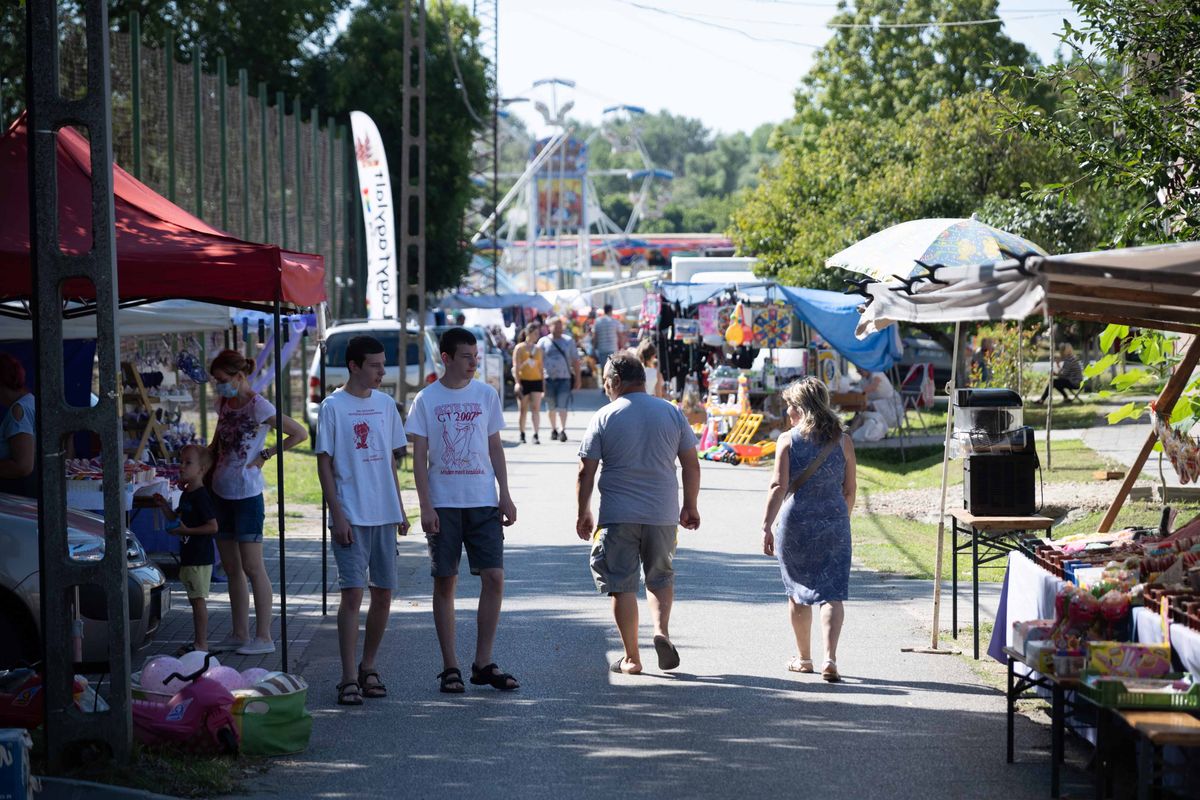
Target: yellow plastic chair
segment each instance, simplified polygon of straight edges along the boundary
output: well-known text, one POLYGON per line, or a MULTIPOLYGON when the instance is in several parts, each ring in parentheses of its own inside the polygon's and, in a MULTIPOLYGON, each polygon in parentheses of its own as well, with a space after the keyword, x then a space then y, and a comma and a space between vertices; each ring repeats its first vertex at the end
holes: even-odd
POLYGON ((755 413, 751 414, 743 414, 738 417, 737 422, 723 441, 731 445, 749 445, 757 432, 764 418, 762 413, 755 413))

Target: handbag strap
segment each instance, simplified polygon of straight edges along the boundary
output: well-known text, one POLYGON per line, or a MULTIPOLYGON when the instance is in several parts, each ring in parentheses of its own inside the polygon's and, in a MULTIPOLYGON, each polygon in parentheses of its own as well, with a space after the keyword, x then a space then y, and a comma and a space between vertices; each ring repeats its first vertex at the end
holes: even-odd
POLYGON ((551 337, 550 342, 562 356, 569 371, 571 371, 572 363, 566 351, 551 337))
POLYGON ((803 472, 789 484, 788 494, 794 494, 803 486, 828 457, 836 446, 840 445, 843 433, 839 435, 826 444, 816 457, 803 472))

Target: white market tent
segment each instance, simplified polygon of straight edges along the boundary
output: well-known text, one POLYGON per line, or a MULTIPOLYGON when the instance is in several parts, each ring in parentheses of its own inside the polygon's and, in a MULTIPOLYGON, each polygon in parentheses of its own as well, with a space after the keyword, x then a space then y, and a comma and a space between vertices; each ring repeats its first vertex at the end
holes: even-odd
MULTIPOLYGON (((119 336, 138 336, 173 333, 189 333, 226 330, 231 325, 229 307, 190 300, 165 300, 142 305, 120 308, 117 313, 117 332, 119 336)), ((0 304, 0 341, 23 341, 32 339, 32 321, 27 318, 18 318, 3 313, 7 308, 16 313, 25 313, 18 303, 0 304)), ((63 339, 92 339, 96 337, 95 317, 92 313, 63 319, 63 339)))
MULTIPOLYGON (((897 322, 956 323, 956 348, 960 323, 1024 319, 1035 314, 1101 323, 1115 323, 1190 335, 1190 342, 1155 405, 1157 413, 1169 415, 1200 360, 1200 243, 1183 243, 1043 257, 1038 255, 969 267, 933 266, 915 280, 867 283, 861 290, 867 299, 857 331, 860 338, 897 322)), ((1152 429, 1098 530, 1109 530, 1158 438, 1152 429)), ((947 464, 944 459, 934 603, 933 649, 937 649, 941 559, 943 543, 947 464)), ((947 450, 950 426, 951 412, 947 418, 947 450)))

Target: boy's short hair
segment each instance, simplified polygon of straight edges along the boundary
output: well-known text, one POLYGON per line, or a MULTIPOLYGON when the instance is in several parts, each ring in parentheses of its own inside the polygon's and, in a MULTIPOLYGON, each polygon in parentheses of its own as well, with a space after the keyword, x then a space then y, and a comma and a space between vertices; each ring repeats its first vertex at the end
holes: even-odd
POLYGON ((439 340, 439 351, 444 354, 448 355, 452 358, 456 356, 458 346, 463 345, 470 346, 477 345, 477 340, 473 333, 466 329, 461 327, 454 327, 442 333, 439 340))
POLYGON ((385 352, 383 344, 374 337, 367 335, 360 335, 352 337, 347 345, 345 353, 346 366, 348 370, 352 363, 361 368, 366 356, 385 352))
POLYGON ((212 454, 209 448, 198 444, 189 444, 180 449, 180 456, 190 452, 195 454, 201 467, 206 469, 212 465, 212 454))

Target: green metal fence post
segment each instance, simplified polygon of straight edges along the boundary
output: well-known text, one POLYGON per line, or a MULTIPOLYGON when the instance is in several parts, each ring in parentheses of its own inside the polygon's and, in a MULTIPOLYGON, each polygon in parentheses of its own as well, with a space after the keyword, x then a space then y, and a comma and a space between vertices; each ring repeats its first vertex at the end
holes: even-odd
POLYGON ((286 170, 286 98, 284 92, 280 91, 276 93, 276 106, 278 118, 279 142, 280 198, 280 227, 281 233, 279 241, 281 247, 286 249, 289 245, 289 233, 287 223, 287 193, 286 170))
POLYGON ((305 251, 304 225, 305 189, 303 177, 303 155, 301 146, 303 121, 300 97, 293 98, 294 136, 296 175, 295 191, 296 201, 296 237, 295 246, 298 251, 305 251))
POLYGON ((197 218, 205 219, 203 201, 204 187, 203 128, 202 66, 199 45, 193 45, 192 50, 193 94, 194 161, 195 211, 197 218))
POLYGON ((174 31, 168 30, 165 36, 164 47, 167 94, 166 102, 168 175, 167 186, 169 200, 174 202, 176 198, 175 139, 175 102, 174 79, 174 31))
POLYGON ((268 119, 269 107, 267 103, 267 88, 265 82, 258 82, 258 98, 260 106, 261 136, 261 166, 263 193, 263 205, 262 209, 263 221, 263 227, 262 242, 271 242, 270 229, 270 212, 268 148, 268 119))
POLYGON ((337 157, 340 146, 340 131, 336 126, 335 120, 332 116, 328 118, 326 134, 328 143, 330 231, 329 251, 331 262, 331 278, 329 285, 331 289, 332 311, 333 315, 340 315, 340 290, 338 286, 340 255, 337 246, 338 217, 340 210, 337 203, 337 157))
POLYGON ((227 65, 225 56, 222 54, 218 56, 218 71, 219 143, 221 202, 221 229, 227 231, 229 226, 228 213, 228 147, 227 124, 227 99, 228 77, 227 65))
POLYGON ((136 10, 129 13, 129 30, 131 61, 131 96, 132 128, 131 133, 132 143, 133 175, 140 180, 142 176, 141 123, 141 81, 140 58, 140 15, 136 10))
POLYGON ((248 73, 246 69, 239 69, 238 73, 241 146, 242 162, 241 166, 242 188, 242 227, 241 236, 245 239, 252 239, 250 231, 251 210, 250 203, 250 173, 249 150, 248 117, 248 73))

